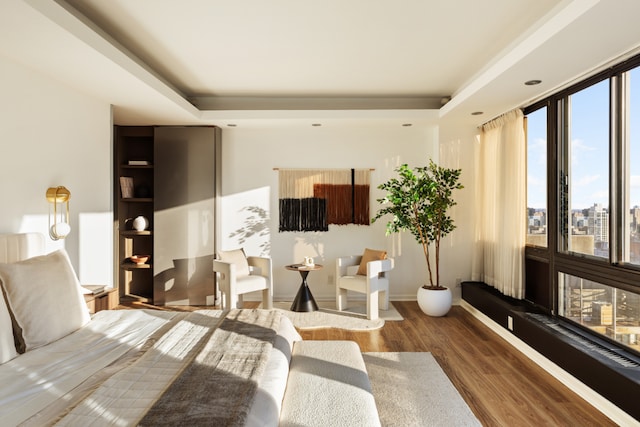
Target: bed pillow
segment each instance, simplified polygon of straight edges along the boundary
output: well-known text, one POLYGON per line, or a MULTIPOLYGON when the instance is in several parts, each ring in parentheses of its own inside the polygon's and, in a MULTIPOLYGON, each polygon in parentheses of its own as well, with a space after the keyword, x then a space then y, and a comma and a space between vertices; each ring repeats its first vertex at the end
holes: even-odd
POLYGON ((16 357, 17 355, 12 328, 12 324, 10 315, 4 299, 2 290, 0 288, 0 364, 4 363, 16 357))
POLYGON ((362 257, 357 274, 360 275, 367 275, 367 263, 371 261, 382 260, 387 259, 387 252, 385 251, 366 248, 362 257))
POLYGON ((242 277, 250 275, 250 271, 247 259, 243 249, 238 249, 227 251, 220 251, 219 256, 221 261, 233 264, 236 266, 236 277, 242 277))
POLYGON ((21 353, 47 344, 67 335, 85 325, 91 319, 82 292, 82 290, 66 252, 62 249, 49 254, 14 263, 0 264, 0 280, 6 294, 8 306, 12 319, 17 351, 21 353))

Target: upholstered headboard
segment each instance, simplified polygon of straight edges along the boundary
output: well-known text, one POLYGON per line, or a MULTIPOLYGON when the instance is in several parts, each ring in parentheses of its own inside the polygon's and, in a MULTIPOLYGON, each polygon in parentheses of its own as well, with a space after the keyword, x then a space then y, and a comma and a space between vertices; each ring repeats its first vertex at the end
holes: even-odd
POLYGON ((4 263, 20 261, 25 259, 44 254, 45 250, 45 244, 44 235, 37 233, 20 233, 18 234, 0 234, 0 262, 4 263))

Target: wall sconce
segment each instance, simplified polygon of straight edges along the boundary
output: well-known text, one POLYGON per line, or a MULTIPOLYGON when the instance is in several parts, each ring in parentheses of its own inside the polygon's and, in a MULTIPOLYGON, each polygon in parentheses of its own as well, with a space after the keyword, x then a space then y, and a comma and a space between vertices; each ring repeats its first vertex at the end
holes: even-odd
POLYGON ((49 203, 53 204, 53 215, 49 210, 49 234, 52 240, 64 239, 69 233, 71 229, 69 223, 69 207, 70 191, 63 186, 61 186, 48 188, 46 192, 46 198, 49 203))

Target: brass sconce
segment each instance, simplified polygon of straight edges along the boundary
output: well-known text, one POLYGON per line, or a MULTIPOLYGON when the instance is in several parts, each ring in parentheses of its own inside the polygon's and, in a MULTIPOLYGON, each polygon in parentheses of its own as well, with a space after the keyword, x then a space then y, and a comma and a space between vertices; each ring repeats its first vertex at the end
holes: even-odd
POLYGON ((53 204, 53 214, 49 211, 49 234, 52 240, 64 239, 69 233, 71 229, 69 223, 69 207, 70 191, 63 186, 61 186, 48 188, 46 192, 46 198, 49 203, 53 204))

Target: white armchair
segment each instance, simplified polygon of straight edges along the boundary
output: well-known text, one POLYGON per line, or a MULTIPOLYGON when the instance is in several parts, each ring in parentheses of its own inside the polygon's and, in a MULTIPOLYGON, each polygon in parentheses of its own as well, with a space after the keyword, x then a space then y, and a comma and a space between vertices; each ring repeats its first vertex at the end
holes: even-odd
POLYGON ((273 305, 272 270, 272 263, 271 258, 251 256, 245 258, 242 251, 242 258, 238 254, 226 259, 217 259, 213 261, 213 270, 217 273, 219 287, 220 291, 223 295, 222 302, 224 309, 228 310, 234 308, 242 308, 243 304, 243 294, 258 291, 262 291, 263 308, 267 309, 271 309, 273 305))
POLYGON ((347 290, 366 294, 366 314, 368 319, 374 320, 379 317, 378 311, 379 307, 384 310, 388 310, 389 304, 389 281, 385 274, 394 268, 394 262, 392 258, 380 260, 369 261, 366 265, 366 275, 356 274, 362 259, 362 255, 341 257, 336 260, 336 300, 337 310, 341 311, 346 308, 347 300, 347 290))

